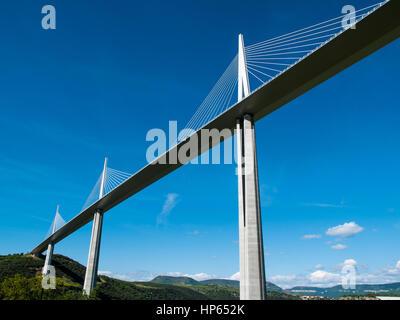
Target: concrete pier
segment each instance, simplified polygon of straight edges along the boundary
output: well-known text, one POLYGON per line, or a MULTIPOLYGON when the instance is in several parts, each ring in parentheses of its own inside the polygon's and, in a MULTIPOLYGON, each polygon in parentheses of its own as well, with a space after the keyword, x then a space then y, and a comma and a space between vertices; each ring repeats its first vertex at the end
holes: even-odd
MULTIPOLYGON (((88 297, 96 285, 99 257, 100 246, 102 229, 103 217, 103 210, 97 209, 93 216, 93 222, 91 238, 88 259, 85 276, 83 291, 88 297)), ((103 198, 106 179, 107 169, 107 163, 109 159, 105 158, 100 187, 99 194, 99 199, 103 198)))
POLYGON ((100 244, 101 239, 103 216, 103 214, 99 209, 94 215, 92 231, 88 260, 87 264, 85 277, 83 290, 86 295, 89 296, 96 285, 99 258, 100 244))
POLYGON ((45 262, 44 266, 42 270, 42 274, 45 275, 48 273, 48 266, 51 265, 52 261, 52 259, 54 248, 54 244, 52 243, 50 243, 47 250, 45 262))
POLYGON ((237 120, 237 141, 238 163, 238 181, 239 215, 239 240, 240 262, 240 298, 243 300, 265 300, 265 281, 264 256, 259 190, 255 133, 253 116, 246 114, 242 118, 237 120))

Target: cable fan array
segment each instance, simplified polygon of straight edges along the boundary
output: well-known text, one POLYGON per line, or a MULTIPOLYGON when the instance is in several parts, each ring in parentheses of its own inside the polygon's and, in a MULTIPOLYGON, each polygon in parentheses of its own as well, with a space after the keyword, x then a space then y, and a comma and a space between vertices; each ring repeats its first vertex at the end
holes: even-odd
POLYGON ((248 46, 245 49, 247 70, 249 75, 253 77, 252 85, 255 88, 270 81, 297 63, 346 30, 351 27, 390 0, 386 1, 355 11, 354 20, 348 20, 345 14, 335 18, 280 36, 248 46))
POLYGON ((66 223, 59 213, 57 208, 57 211, 54 219, 46 235, 46 239, 47 238, 58 230, 63 226, 66 224, 66 223))
POLYGON ((104 195, 112 191, 113 190, 125 181, 132 175, 128 173, 127 173, 117 170, 111 168, 107 168, 106 172, 105 181, 104 191, 104 195))
MULTIPOLYGON (((103 189, 103 196, 107 194, 113 190, 129 178, 132 175, 128 173, 106 167, 105 178, 103 189)), ((103 173, 102 171, 96 183, 88 197, 84 205, 81 210, 82 211, 87 208, 99 199, 100 193, 101 184, 103 173)))
POLYGON ((178 139, 180 141, 184 140, 194 132, 201 128, 210 121, 226 110, 231 104, 233 94, 237 85, 238 59, 236 55, 225 71, 196 111, 192 117, 181 132, 178 139))

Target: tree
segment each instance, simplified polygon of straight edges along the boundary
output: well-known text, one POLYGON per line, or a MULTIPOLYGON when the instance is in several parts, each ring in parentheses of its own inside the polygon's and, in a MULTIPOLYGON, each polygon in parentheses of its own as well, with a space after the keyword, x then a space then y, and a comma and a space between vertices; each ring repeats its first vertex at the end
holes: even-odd
POLYGON ((41 285, 41 281, 40 277, 28 279, 18 274, 17 273, 14 277, 5 279, 0 285, 0 298, 3 300, 36 300, 40 298, 41 285))

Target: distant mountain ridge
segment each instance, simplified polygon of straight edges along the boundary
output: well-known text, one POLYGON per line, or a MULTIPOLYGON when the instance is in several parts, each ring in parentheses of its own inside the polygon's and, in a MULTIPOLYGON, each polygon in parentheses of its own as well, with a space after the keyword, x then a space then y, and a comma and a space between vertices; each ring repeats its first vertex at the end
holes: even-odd
POLYGON ((153 282, 165 284, 191 284, 193 285, 200 284, 200 282, 193 279, 189 277, 183 277, 185 276, 180 277, 168 276, 158 276, 149 282, 153 282))
MULTIPOLYGON (((400 295, 400 282, 387 284, 365 284, 357 285, 355 290, 343 289, 341 285, 325 288, 308 286, 298 286, 285 290, 274 284, 267 281, 267 291, 271 291, 292 294, 302 296, 320 296, 330 298, 338 298, 344 295, 357 295, 376 294, 387 295, 389 294, 400 295)), ((153 282, 162 284, 181 285, 185 284, 190 285, 217 285, 227 287, 239 288, 240 282, 236 280, 220 279, 213 279, 198 281, 192 278, 188 277, 158 276, 149 282, 153 282)))
MULTIPOLYGON (((211 279, 198 281, 192 278, 188 277, 161 276, 158 276, 149 282, 153 282, 167 284, 181 284, 204 285, 216 285, 229 287, 240 288, 240 282, 236 280, 222 279, 211 279)), ((284 290, 278 286, 270 282, 266 282, 267 286, 267 291, 284 292, 284 290)))
POLYGON ((308 286, 297 286, 285 291, 292 294, 302 295, 313 296, 320 296, 333 298, 337 298, 344 295, 357 295, 376 294, 389 295, 391 294, 396 295, 400 295, 400 281, 395 283, 383 284, 364 284, 356 285, 356 289, 345 289, 340 285, 325 288, 308 286))

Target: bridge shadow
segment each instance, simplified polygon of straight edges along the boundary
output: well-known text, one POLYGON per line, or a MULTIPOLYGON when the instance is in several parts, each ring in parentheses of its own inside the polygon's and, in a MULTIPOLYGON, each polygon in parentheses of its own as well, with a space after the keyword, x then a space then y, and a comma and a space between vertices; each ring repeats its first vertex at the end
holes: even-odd
MULTIPOLYGON (((52 259, 52 264, 56 269, 56 277, 64 277, 82 285, 83 286, 86 268, 79 263, 63 255, 55 254, 52 259)), ((42 254, 38 257, 43 260, 43 265, 45 260, 45 255, 42 254)))

